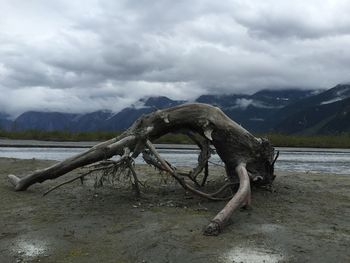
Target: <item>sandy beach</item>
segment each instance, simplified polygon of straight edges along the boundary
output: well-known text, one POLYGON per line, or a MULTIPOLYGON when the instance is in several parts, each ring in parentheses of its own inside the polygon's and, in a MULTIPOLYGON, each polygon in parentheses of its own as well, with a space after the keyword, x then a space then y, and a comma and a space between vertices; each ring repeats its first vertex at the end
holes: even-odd
MULTIPOLYGON (((224 206, 225 202, 210 202, 187 193, 165 175, 160 175, 153 168, 143 165, 137 167, 137 172, 140 178, 147 185, 142 190, 142 196, 138 200, 126 182, 116 186, 106 186, 95 189, 92 178, 83 185, 78 181, 62 187, 44 197, 43 193, 57 184, 77 175, 76 171, 56 180, 34 185, 25 192, 14 192, 6 178, 8 174, 24 175, 33 170, 46 167, 55 162, 40 160, 21 160, 0 157, 0 262, 181 262, 350 262, 350 176, 327 174, 276 172, 277 176, 272 191, 252 188, 252 205, 250 209, 238 211, 233 215, 231 224, 217 237, 202 236, 202 229, 219 210, 224 206)), ((217 181, 223 180, 222 171, 218 168, 212 168, 208 187, 214 189, 217 181)))

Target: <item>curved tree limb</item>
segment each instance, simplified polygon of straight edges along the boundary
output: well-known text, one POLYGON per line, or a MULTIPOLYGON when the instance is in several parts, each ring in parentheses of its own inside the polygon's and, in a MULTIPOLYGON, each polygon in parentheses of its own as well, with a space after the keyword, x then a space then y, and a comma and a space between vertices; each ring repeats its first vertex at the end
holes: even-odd
POLYGON ((210 200, 217 201, 226 200, 223 198, 219 198, 215 197, 210 194, 205 193, 196 189, 190 185, 186 183, 184 179, 177 175, 176 171, 171 168, 167 163, 159 154, 156 150, 152 143, 148 140, 146 143, 147 146, 150 150, 156 157, 169 174, 175 178, 183 188, 199 196, 206 198, 210 200))
POLYGON ((251 203, 251 193, 250 182, 248 174, 244 163, 240 163, 236 168, 236 172, 240 180, 240 184, 238 192, 234 196, 218 214, 213 218, 211 222, 204 231, 204 235, 217 235, 221 232, 223 228, 234 211, 238 208, 252 204, 251 203))
POLYGON ((66 173, 75 169, 83 166, 89 164, 102 160, 110 158, 114 155, 118 154, 121 155, 124 149, 124 147, 135 143, 136 137, 131 135, 120 139, 119 141, 110 140, 110 144, 104 143, 100 144, 81 154, 79 154, 59 163, 53 165, 45 169, 38 170, 22 178, 21 179, 14 175, 8 175, 9 180, 14 186, 16 191, 22 191, 27 189, 31 185, 35 183, 40 183, 48 179, 54 179, 66 173))

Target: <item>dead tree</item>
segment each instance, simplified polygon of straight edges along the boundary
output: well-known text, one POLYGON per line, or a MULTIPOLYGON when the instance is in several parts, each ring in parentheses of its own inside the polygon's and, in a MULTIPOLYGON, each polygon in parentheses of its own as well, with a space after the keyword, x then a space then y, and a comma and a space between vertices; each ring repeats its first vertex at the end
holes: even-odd
MULTIPOLYGON (((256 138, 246 130, 226 116, 219 108, 204 104, 185 104, 175 107, 156 111, 147 115, 142 116, 134 122, 132 126, 119 136, 95 146, 85 152, 67 159, 45 169, 35 171, 21 178, 14 175, 7 176, 17 191, 23 191, 33 184, 56 178, 80 167, 107 160, 116 155, 120 156, 119 161, 111 161, 114 166, 126 165, 132 169, 130 162, 141 153, 147 162, 170 174, 183 188, 192 193, 211 200, 222 200, 226 198, 221 196, 229 187, 236 191, 224 208, 214 217, 204 231, 205 235, 218 235, 227 223, 235 209, 251 204, 251 183, 262 185, 270 185, 274 179, 274 163, 277 157, 271 144, 265 139, 256 138), (198 166, 188 174, 183 174, 161 157, 150 142, 170 132, 185 132, 198 144, 201 150, 198 166), (210 156, 210 149, 208 141, 213 145, 225 165, 226 174, 228 178, 228 182, 214 193, 206 193, 200 190, 205 181, 200 184, 196 179, 198 174, 205 168, 207 177, 207 163, 210 156)), ((137 177, 133 170, 134 184, 138 183, 137 177)))

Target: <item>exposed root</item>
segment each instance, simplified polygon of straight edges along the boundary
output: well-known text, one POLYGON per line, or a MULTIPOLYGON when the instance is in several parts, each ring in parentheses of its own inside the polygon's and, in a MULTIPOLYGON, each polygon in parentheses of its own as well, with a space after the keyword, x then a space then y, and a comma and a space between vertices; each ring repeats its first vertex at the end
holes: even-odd
POLYGON ((84 167, 89 170, 88 171, 72 179, 68 180, 53 187, 44 193, 43 196, 45 196, 51 192, 65 185, 73 182, 79 179, 83 182, 83 179, 87 176, 97 172, 103 172, 103 174, 95 183, 95 187, 102 185, 102 180, 104 176, 114 174, 118 171, 119 168, 126 166, 130 171, 133 178, 132 184, 135 190, 138 197, 140 196, 140 189, 139 184, 143 185, 142 184, 137 177, 137 175, 133 167, 133 159, 129 156, 130 152, 129 148, 124 148, 124 153, 122 157, 117 161, 111 160, 104 160, 100 162, 90 165, 84 167))
POLYGON ((133 177, 133 181, 132 183, 134 190, 135 188, 136 196, 139 197, 140 197, 141 193, 140 188, 139 186, 140 182, 138 178, 134 168, 133 165, 129 159, 127 162, 126 162, 129 169, 129 172, 130 170, 133 177))
POLYGON ((156 150, 152 143, 149 141, 147 141, 146 144, 149 149, 152 153, 158 160, 165 169, 175 180, 179 182, 179 183, 184 189, 197 195, 208 199, 214 201, 218 201, 227 200, 227 198, 220 198, 216 197, 211 194, 208 194, 196 189, 187 183, 186 182, 183 178, 178 175, 175 170, 171 168, 168 164, 159 154, 156 150))
POLYGON ((220 189, 210 195, 214 196, 217 196, 224 192, 227 188, 231 187, 237 184, 238 183, 227 183, 220 188, 220 189))
POLYGON ((200 153, 198 157, 198 163, 196 167, 192 170, 188 176, 192 181, 196 183, 197 186, 204 186, 206 182, 208 175, 208 160, 210 159, 211 155, 210 142, 208 139, 204 138, 197 138, 193 132, 188 132, 187 134, 197 145, 200 149, 200 153), (200 185, 196 179, 199 174, 203 171, 204 168, 206 170, 205 171, 203 179, 200 185))
POLYGON ((233 197, 226 205, 213 219, 209 225, 205 228, 204 233, 206 235, 218 235, 221 231, 231 216, 234 211, 238 208, 245 206, 250 205, 251 201, 251 193, 249 176, 245 167, 245 164, 241 163, 235 169, 240 181, 240 185, 237 193, 233 197))
POLYGON ((99 161, 108 159, 116 155, 122 155, 125 147, 136 142, 136 138, 134 135, 130 135, 119 139, 120 140, 113 139, 104 143, 101 143, 93 147, 87 151, 76 155, 63 161, 53 165, 47 168, 35 171, 32 173, 21 178, 14 175, 9 175, 8 178, 10 182, 14 185, 16 191, 24 191, 30 186, 35 183, 40 183, 46 180, 50 179, 54 179, 63 175, 77 168, 94 163, 99 161))
POLYGON ((74 178, 66 181, 51 188, 45 192, 44 191, 43 196, 45 196, 51 192, 63 186, 64 185, 71 183, 79 179, 81 180, 87 175, 91 173, 92 173, 92 171, 87 173, 74 178))

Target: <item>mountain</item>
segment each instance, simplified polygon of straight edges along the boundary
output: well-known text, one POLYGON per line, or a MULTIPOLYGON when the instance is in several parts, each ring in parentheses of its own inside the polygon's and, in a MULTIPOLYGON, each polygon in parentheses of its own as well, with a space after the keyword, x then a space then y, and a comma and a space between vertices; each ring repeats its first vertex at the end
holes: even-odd
POLYGON ((101 111, 97 111, 90 113, 77 115, 70 120, 69 126, 70 126, 69 130, 76 131, 93 131, 104 130, 104 126, 107 121, 114 115, 114 113, 108 110, 99 110, 101 111))
POLYGON ((157 97, 152 97, 140 99, 136 104, 126 108, 115 114, 110 118, 101 126, 106 130, 122 130, 126 129, 138 118, 142 115, 152 112, 158 109, 162 109, 179 105, 185 103, 185 101, 172 100, 168 98, 163 96, 157 97))
POLYGON ((175 106, 183 103, 186 101, 177 101, 169 99, 170 98, 159 96, 161 97, 152 97, 140 99, 136 104, 126 108, 116 113, 106 110, 97 111, 85 114, 74 114, 55 112, 45 112, 29 111, 24 113, 19 116, 12 122, 6 119, 8 115, 0 115, 0 126, 7 130, 41 130, 48 131, 61 130, 78 132, 76 131, 95 131, 99 130, 116 131, 123 130, 127 128, 138 118, 143 114, 146 114, 156 110, 175 106))
POLYGON ((337 133, 346 132, 350 133, 350 97, 342 102, 338 102, 343 104, 342 105, 340 109, 340 110, 337 111, 328 122, 321 127, 318 132, 322 134, 333 134, 337 133))
POLYGON ((141 99, 140 102, 144 102, 144 107, 150 107, 154 109, 162 109, 172 107, 185 103, 187 101, 178 101, 180 100, 175 101, 168 98, 164 96, 161 96, 157 97, 150 97, 146 99, 141 99))
POLYGON ((339 84, 339 85, 327 90, 306 98, 298 100, 295 102, 288 105, 281 110, 279 112, 275 117, 279 118, 281 120, 287 117, 302 111, 306 109, 311 107, 315 107, 321 105, 331 104, 335 102, 340 101, 349 97, 350 97, 350 85, 347 84, 343 85, 339 84))
POLYGON ((16 118, 12 125, 12 130, 27 130, 34 129, 47 131, 62 130, 71 130, 71 122, 78 114, 72 114, 56 112, 42 112, 30 111, 22 114, 16 118))
POLYGON ((139 108, 129 107, 124 109, 117 113, 109 119, 103 124, 103 129, 106 130, 114 130, 118 131, 126 129, 138 118, 142 115, 145 114, 149 113, 155 110, 154 108, 150 107, 143 107, 139 108))
MULTIPOLYGON (((292 89, 282 90, 262 90, 251 95, 243 94, 235 94, 217 95, 209 94, 198 97, 195 102, 206 103, 220 107, 228 116, 252 132, 264 133, 269 131, 290 134, 329 134, 345 132, 350 132, 350 85, 342 84, 325 91, 292 89)), ((32 111, 26 112, 17 117, 14 121, 10 121, 6 114, 0 114, 0 128, 10 130, 24 130, 33 129, 49 131, 57 130, 80 131, 118 131, 126 129, 138 118, 142 115, 160 109, 176 106, 187 101, 173 100, 162 96, 143 98, 118 112, 113 112, 106 110, 102 110, 84 114, 75 114, 55 112, 36 112, 32 111)))
POLYGON ((9 116, 7 114, 3 113, 0 112, 0 130, 6 130, 10 129, 12 123, 13 122, 9 120, 9 116))
POLYGON ((310 90, 286 89, 288 90, 263 90, 251 95, 202 95, 195 101, 215 105, 221 108, 229 117, 237 122, 247 129, 256 132, 267 132, 273 124, 272 116, 285 106, 310 96, 316 91, 310 90))
POLYGON ((274 117, 276 123, 273 130, 277 132, 299 134, 329 134, 345 132, 350 132, 349 124, 350 100, 350 84, 338 85, 331 89, 313 96, 299 100, 281 109, 274 117))

